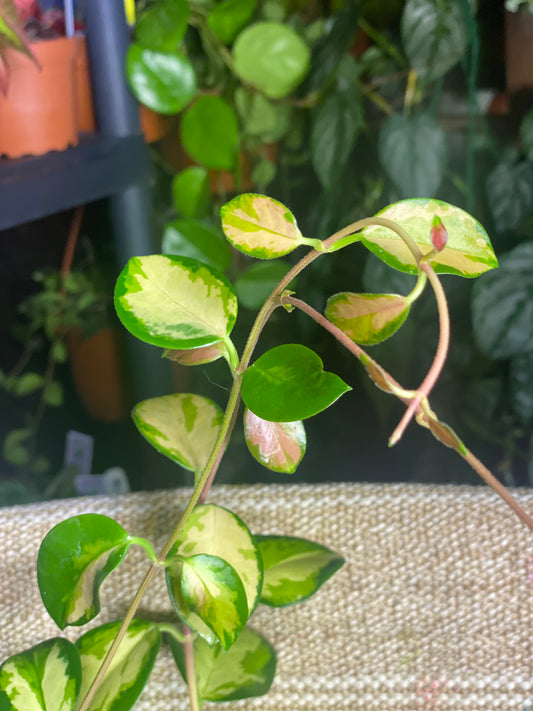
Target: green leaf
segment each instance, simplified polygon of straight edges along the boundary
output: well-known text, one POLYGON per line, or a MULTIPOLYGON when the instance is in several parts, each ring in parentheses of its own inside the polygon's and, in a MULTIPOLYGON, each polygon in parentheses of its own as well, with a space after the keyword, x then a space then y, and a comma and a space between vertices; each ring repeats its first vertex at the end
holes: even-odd
POLYGON ((31 436, 31 431, 26 428, 21 428, 10 431, 6 436, 3 443, 3 457, 7 461, 16 466, 22 466, 26 464, 30 461, 30 454, 28 441, 31 436))
MULTIPOLYGON (((220 645, 211 646, 199 636, 194 639, 195 670, 198 694, 201 701, 209 701, 216 702, 237 700, 264 695, 269 690, 275 675, 276 665, 276 654, 274 649, 264 637, 252 629, 245 628, 237 640, 226 653, 220 645)), ((187 681, 185 658, 182 645, 170 636, 169 640, 172 652, 183 679, 187 681)))
POLYGON ((265 143, 279 141, 282 136, 286 134, 290 127, 291 110, 289 106, 271 101, 258 92, 248 90, 243 87, 237 87, 234 97, 236 107, 246 133, 252 136, 257 136, 265 143))
POLYGON ((224 0, 211 9, 208 16, 208 25, 217 37, 225 44, 230 44, 241 30, 248 24, 254 13, 257 5, 257 0, 224 0))
POLYGON ((264 569, 264 578, 261 602, 268 605, 277 607, 289 605, 300 602, 312 596, 344 563, 344 559, 333 551, 317 543, 303 539, 290 537, 257 535, 256 538, 263 561, 264 569))
POLYGON ((144 400, 133 409, 132 416, 137 427, 143 436, 159 451, 186 469, 197 472, 203 470, 213 449, 218 436, 223 416, 222 410, 216 403, 200 395, 178 393, 144 400))
POLYGON ((274 22, 257 22, 244 30, 238 37, 233 48, 233 58, 236 71, 244 82, 254 85, 268 97, 276 99, 288 96, 302 81, 309 70, 310 51, 306 44, 292 28, 285 24, 274 22))
POLYGON ((533 209, 533 162, 528 161, 513 165, 504 163, 496 166, 487 178, 487 191, 488 201, 495 223, 496 229, 501 232, 518 227, 521 222, 533 209))
POLYGON ((237 314, 237 299, 232 286, 222 274, 194 259, 161 255, 131 258, 119 276, 115 288, 115 307, 119 318, 125 327, 137 338, 153 345, 174 349, 189 349, 212 344, 226 339, 234 326, 237 314))
POLYGON ((13 393, 18 396, 25 396, 34 392, 43 386, 43 376, 37 373, 29 372, 18 377, 13 384, 13 393))
POLYGON ((193 160, 209 169, 220 170, 234 170, 240 145, 240 135, 237 116, 231 105, 219 96, 200 96, 184 114, 181 121, 180 130, 181 139, 184 149, 193 160))
MULTIPOLYGON (((161 635, 156 624, 135 618, 131 623, 90 706, 91 711, 126 711, 133 708, 150 675, 161 644, 161 635)), ((110 623, 94 628, 79 638, 76 644, 80 653, 83 672, 83 680, 80 698, 85 696, 107 652, 118 632, 121 622, 110 623)))
POLYGON ((409 314, 410 304, 405 297, 395 294, 367 294, 339 293, 329 298, 325 311, 326 318, 338 327, 355 342, 362 345, 373 345, 389 338, 403 323, 409 314))
POLYGON ((174 207, 184 216, 198 218, 204 217, 208 214, 209 200, 209 192, 208 173, 206 169, 200 166, 191 166, 179 172, 173 179, 171 187, 174 207))
POLYGON ((57 363, 63 363, 67 362, 68 358, 68 352, 67 348, 65 344, 62 340, 55 340, 52 345, 52 356, 57 363))
MULTIPOLYGON (((394 222, 405 229, 424 254, 432 250, 430 231, 432 220, 435 214, 443 221, 448 233, 448 242, 445 248, 430 260, 435 272, 455 274, 465 277, 474 277, 498 266, 498 262, 488 236, 481 224, 463 210, 442 201, 417 198, 394 203, 377 213, 376 217, 385 218, 394 222)), ((416 261, 407 247, 397 234, 388 228, 376 225, 364 228, 361 232, 363 244, 389 266, 407 273, 417 274, 416 261)))
POLYGON ((285 344, 271 349, 258 358, 244 373, 242 381, 242 397, 246 406, 260 418, 276 422, 291 422, 308 418, 327 408, 343 394, 352 389, 336 374, 323 371, 323 363, 319 356, 307 347, 297 344, 285 344))
POLYGON ((533 243, 529 242, 521 244, 501 258, 500 269, 483 277, 474 286, 472 294, 472 319, 475 338, 480 350, 491 358, 500 359, 528 353, 533 350, 533 243))
POLYGON ((513 410, 524 424, 529 425, 533 420, 533 351, 513 357, 510 364, 510 384, 511 404, 513 410))
POLYGON ((5 711, 73 711, 80 690, 82 671, 78 650, 69 640, 54 637, 6 660, 0 667, 0 710, 5 711))
MULTIPOLYGON (((187 522, 178 539, 169 554, 169 559, 176 555, 188 557, 203 554, 220 558, 233 568, 243 583, 249 616, 253 611, 259 600, 262 584, 262 564, 253 537, 243 521, 230 511, 212 504, 196 507, 187 522)), ((180 603, 181 593, 181 563, 178 562, 167 567, 167 583, 169 594, 178 614, 188 625, 212 644, 216 639, 211 629, 192 611, 185 611, 180 603)))
POLYGON ((468 32, 461 2, 451 0, 441 3, 430 0, 407 0, 402 16, 401 29, 403 43, 412 67, 427 84, 441 77, 459 61, 467 49, 468 32))
POLYGON ((128 49, 126 60, 126 71, 128 80, 133 93, 140 102, 155 111, 162 114, 177 114, 189 104, 196 92, 196 78, 193 67, 189 60, 177 52, 164 52, 147 49, 136 43, 132 43, 128 49))
POLYGON ((259 309, 266 300, 273 290, 290 269, 290 265, 281 261, 271 261, 267 262, 259 262, 251 265, 241 273, 235 284, 235 288, 240 304, 250 309, 259 309))
POLYGON ((102 582, 123 560, 130 544, 130 537, 120 525, 110 518, 99 514, 82 514, 63 521, 51 529, 42 541, 39 551, 37 563, 37 575, 39 588, 44 605, 52 618, 61 629, 69 625, 82 625, 95 617, 100 610, 99 589, 102 582))
POLYGON ((442 180, 446 163, 447 153, 446 138, 443 130, 431 116, 423 114, 412 117, 394 114, 385 120, 379 133, 378 151, 380 162, 402 197, 432 197, 436 192, 442 180))
POLYGON ((529 161, 533 162, 533 109, 531 109, 522 120, 520 126, 520 135, 523 149, 529 161))
POLYGON ((231 249, 219 230, 199 220, 191 218, 187 219, 177 219, 166 224, 164 231, 162 243, 162 253, 178 255, 196 259, 220 271, 226 270, 231 262, 231 249))
POLYGON ((279 257, 287 254, 303 244, 309 244, 309 240, 303 237, 291 212, 281 203, 269 197, 250 193, 237 196, 221 207, 222 226, 227 238, 235 248, 251 256, 262 259, 270 259, 279 257))
POLYGON ((62 384, 57 381, 52 381, 47 384, 44 390, 43 395, 44 402, 48 405, 54 407, 58 407, 62 405, 64 400, 63 389, 62 384))
POLYGON ((160 0, 141 14, 135 26, 135 36, 139 44, 148 49, 165 52, 172 52, 176 50, 181 42, 186 32, 190 13, 188 0, 160 0))
POLYGON ((218 342, 213 345, 186 350, 166 350, 163 355, 168 359, 178 363, 182 365, 191 366, 204 364, 212 362, 227 354, 227 349, 225 343, 218 342))
POLYGON ((201 554, 188 557, 181 566, 180 577, 180 597, 178 602, 183 616, 190 624, 194 624, 194 619, 190 612, 198 616, 213 633, 224 649, 228 650, 238 637, 248 619, 247 596, 241 579, 232 566, 218 556, 201 554))
POLYGON ((296 470, 306 450, 306 435, 304 426, 301 421, 289 422, 273 422, 261 419, 247 408, 244 417, 244 430, 246 443, 251 454, 262 465, 275 472, 292 473, 296 470))

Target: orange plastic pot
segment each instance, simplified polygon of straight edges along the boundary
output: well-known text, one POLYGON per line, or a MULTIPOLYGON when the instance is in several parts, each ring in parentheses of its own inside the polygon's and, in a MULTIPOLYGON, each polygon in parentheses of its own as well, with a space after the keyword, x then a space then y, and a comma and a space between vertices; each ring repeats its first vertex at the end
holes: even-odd
POLYGON ((11 70, 11 80, 7 97, 0 96, 0 153, 12 158, 28 155, 39 155, 54 150, 63 150, 78 143, 78 126, 75 73, 76 43, 74 38, 56 38, 29 44, 40 65, 40 69, 28 56, 10 49, 6 52, 8 64, 11 70))

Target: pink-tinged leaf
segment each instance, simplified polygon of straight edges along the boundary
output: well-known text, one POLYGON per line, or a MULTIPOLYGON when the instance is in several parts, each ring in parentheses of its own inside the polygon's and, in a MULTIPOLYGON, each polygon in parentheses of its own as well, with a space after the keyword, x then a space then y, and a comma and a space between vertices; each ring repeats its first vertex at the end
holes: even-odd
POLYGON ((5 96, 7 96, 10 82, 10 69, 6 59, 3 53, 0 53, 0 92, 5 96))
POLYGON ((403 324, 409 312, 410 304, 406 297, 394 294, 385 295, 377 294, 356 294, 347 292, 334 295, 328 300, 325 312, 326 317, 356 343, 364 345, 374 345, 387 339, 403 324))
POLYGON ((437 252, 442 251, 446 245, 448 240, 448 234, 446 229, 443 223, 439 217, 435 215, 432 220, 431 233, 431 240, 434 247, 437 252))
POLYGON ((226 351, 226 345, 222 342, 218 342, 211 345, 189 350, 178 350, 168 349, 164 351, 163 356, 168 359, 183 365, 191 366, 204 364, 212 362, 225 355, 226 351))
POLYGON ((274 422, 263 420, 248 409, 246 409, 244 419, 245 439, 250 452, 257 461, 272 471, 284 473, 294 473, 306 450, 306 435, 303 423, 299 421, 289 422, 274 422))

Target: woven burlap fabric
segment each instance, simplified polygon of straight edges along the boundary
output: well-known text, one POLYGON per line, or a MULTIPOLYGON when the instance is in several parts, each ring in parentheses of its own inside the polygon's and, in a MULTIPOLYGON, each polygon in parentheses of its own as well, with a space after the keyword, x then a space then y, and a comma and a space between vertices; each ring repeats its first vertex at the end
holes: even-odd
MULTIPOLYGON (((274 711, 519 711, 533 710, 533 537, 496 495, 486 488, 409 485, 336 484, 310 485, 223 487, 213 490, 210 500, 235 511, 254 532, 305 536, 333 548, 346 557, 346 565, 310 600, 298 606, 274 610, 259 606, 251 623, 268 637, 278 650, 278 673, 268 696, 225 705, 227 709, 274 711)), ((1 659, 60 632, 43 609, 36 584, 35 562, 40 540, 57 521, 82 512, 98 512, 114 517, 133 535, 143 535, 159 546, 187 503, 190 489, 113 497, 90 497, 0 510, 0 655, 1 659)), ((168 651, 164 649, 137 707, 141 711, 183 711, 188 710, 186 689, 168 651)), ((147 566, 143 552, 136 548, 102 586, 103 612, 90 626, 121 616, 147 566)), ((147 593, 140 616, 159 620, 173 617, 162 575, 147 593)), ((514 493, 523 506, 533 514, 533 492, 521 490, 514 493)), ((73 640, 81 631, 69 629, 64 633, 73 640)))

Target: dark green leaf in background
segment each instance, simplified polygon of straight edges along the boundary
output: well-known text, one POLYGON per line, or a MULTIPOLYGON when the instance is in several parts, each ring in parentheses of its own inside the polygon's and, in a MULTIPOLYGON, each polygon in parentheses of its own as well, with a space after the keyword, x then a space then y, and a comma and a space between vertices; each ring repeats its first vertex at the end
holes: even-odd
POLYGON ((528 160, 533 162, 533 109, 531 109, 521 121, 520 130, 520 135, 522 143, 522 146, 528 160))
POLYGON ((235 166, 239 148, 240 136, 237 116, 230 104, 220 97, 216 96, 201 96, 183 115, 180 128, 181 138, 184 148, 191 158, 207 168, 218 170, 232 170, 235 166))
POLYGON ((222 232, 203 221, 195 219, 177 219, 166 224, 164 231, 161 250, 163 254, 184 256, 196 259, 222 272, 226 270, 231 261, 231 249, 222 232))
POLYGON ((188 0, 160 0, 141 14, 135 26, 135 36, 140 45, 148 49, 165 52, 171 52, 177 49, 186 32, 190 13, 188 0))
POLYGON ((137 99, 143 104, 161 114, 177 114, 189 104, 196 92, 196 78, 193 67, 188 59, 178 53, 160 52, 143 48, 140 44, 133 43, 129 47, 126 60, 126 71, 130 86, 137 99))
POLYGON ((442 180, 446 161, 446 140, 444 131, 433 118, 424 114, 412 117, 395 114, 389 117, 384 123, 380 131, 378 149, 380 162, 402 197, 421 197, 430 198, 435 194, 442 180))
POLYGON ((208 172, 204 167, 198 166, 191 166, 181 171, 173 178, 171 187, 174 206, 183 217, 193 217, 200 218, 207 215, 209 207, 209 191, 208 172))
POLYGON ((230 44, 235 38, 239 31, 245 27, 253 16, 257 4, 257 0, 224 0, 213 6, 208 15, 208 25, 217 37, 225 44, 230 44))
POLYGON ((496 229, 501 232, 516 228, 520 223, 533 209, 533 162, 527 161, 514 165, 503 163, 495 167, 487 178, 487 192, 488 202, 494 218, 496 229))
POLYGON ((510 369, 510 379, 511 403, 513 410, 524 424, 530 424, 533 420, 533 349, 532 351, 516 356, 511 360, 510 369))
POLYGON ((261 307, 275 287, 287 273, 291 266, 280 260, 273 260, 254 263, 242 272, 236 281, 235 286, 236 292, 240 303, 247 308, 254 309, 258 309, 261 307))

